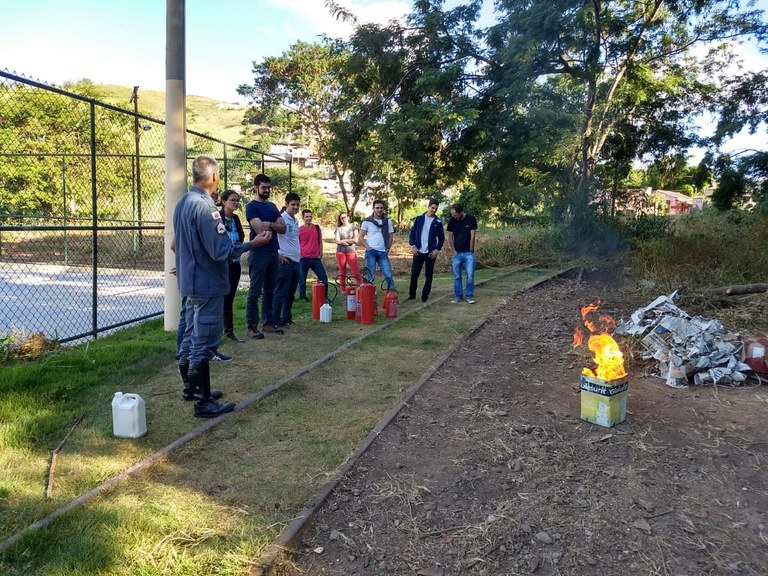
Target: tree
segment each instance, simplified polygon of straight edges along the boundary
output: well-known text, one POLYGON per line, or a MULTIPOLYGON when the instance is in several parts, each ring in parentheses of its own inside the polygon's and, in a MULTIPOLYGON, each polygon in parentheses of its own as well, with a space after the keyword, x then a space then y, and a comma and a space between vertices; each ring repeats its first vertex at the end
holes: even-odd
POLYGON ((713 194, 713 205, 722 210, 729 210, 737 206, 751 201, 764 209, 768 208, 768 152, 755 152, 743 156, 728 154, 721 154, 714 163, 714 170, 717 182, 717 186, 713 194))
POLYGON ((623 123, 642 127, 648 151, 656 146, 658 151, 686 147, 692 140, 691 111, 704 106, 714 91, 714 85, 701 81, 706 65, 711 69, 731 54, 719 44, 703 57, 696 57, 695 50, 726 39, 766 33, 758 12, 739 11, 738 3, 726 1, 692 1, 674 2, 655 0, 649 2, 557 0, 500 0, 497 4, 501 14, 499 22, 488 30, 491 90, 505 95, 504 106, 513 110, 525 106, 531 93, 554 78, 562 78, 563 94, 575 99, 569 109, 578 111, 579 126, 572 153, 573 191, 568 201, 575 222, 582 223, 587 217, 591 191, 598 165, 604 157, 609 138, 623 123))
POLYGON ((743 197, 746 191, 746 183, 742 173, 729 155, 722 155, 715 161, 715 171, 717 178, 718 184, 712 196, 713 205, 717 208, 724 211, 732 209, 737 201, 743 197))
POLYGON ((693 168, 689 168, 687 161, 687 154, 683 153, 679 153, 672 156, 665 156, 657 160, 648 167, 647 172, 648 183, 654 189, 681 190, 686 185, 691 185, 693 173, 692 175, 693 168))
MULTIPOLYGON (((3 108, 0 114, 0 138, 6 155, 0 156, 0 213, 18 216, 73 217, 91 217, 93 208, 91 184, 91 144, 89 103, 85 101, 21 83, 0 86, 0 102, 3 108)), ((95 174, 99 217, 130 218, 131 202, 126 200, 125 190, 131 191, 132 167, 130 161, 123 162, 117 157, 122 154, 130 158, 133 149, 132 120, 130 116, 98 108, 95 115, 96 155, 110 158, 111 162, 100 165, 95 174)), ((101 94, 89 79, 67 84, 62 88, 90 99, 97 99, 101 94)))
MULTIPOLYGON (((618 189, 634 159, 675 159, 696 140, 694 115, 718 105, 718 86, 733 52, 731 41, 750 36, 763 40, 766 30, 759 11, 743 9, 735 0, 592 0, 497 0, 497 23, 483 30, 476 25, 481 0, 471 0, 448 11, 441 0, 415 2, 407 24, 358 25, 349 42, 325 43, 324 55, 307 62, 299 53, 259 68, 251 93, 260 104, 277 104, 300 113, 304 105, 323 111, 314 122, 308 113, 301 113, 320 136, 320 151, 337 166, 337 172, 351 171, 353 207, 367 179, 384 179, 402 171, 414 184, 410 201, 432 189, 466 184, 470 178, 478 185, 473 197, 505 213, 549 207, 581 229, 588 229, 596 189, 618 189)), ((354 22, 352 14, 332 1, 325 2, 333 13, 354 22)), ((382 183, 391 194, 392 181, 382 183)))
MULTIPOLYGON (((718 123, 713 139, 714 145, 720 145, 727 137, 732 136, 746 128, 752 135, 761 130, 768 133, 768 95, 765 88, 768 78, 768 71, 764 70, 730 78, 724 85, 723 90, 722 106, 718 123)), ((730 208, 736 200, 746 200, 747 196, 762 207, 768 208, 768 151, 764 150, 742 150, 735 154, 721 156, 717 164, 718 174, 718 186, 715 193, 715 204, 721 208, 730 208)))
POLYGON ((721 91, 722 95, 719 120, 713 139, 714 143, 719 145, 728 137, 736 134, 746 127, 752 135, 761 129, 765 132, 768 127, 768 92, 765 88, 768 83, 768 70, 763 70, 733 77, 726 79, 721 91))
POLYGON ((321 43, 297 42, 279 57, 268 57, 258 64, 254 62, 254 85, 243 85, 237 90, 240 94, 252 97, 258 112, 251 115, 249 120, 256 121, 279 117, 283 120, 284 135, 293 138, 300 135, 316 145, 322 159, 332 165, 341 190, 345 208, 352 215, 362 190, 362 183, 370 170, 366 151, 372 147, 366 125, 356 121, 357 110, 341 92, 354 81, 345 74, 345 64, 350 55, 341 44, 328 41, 321 43), (347 191, 346 176, 351 178, 352 189, 347 191), (349 148, 355 148, 356 154, 348 155, 349 148))

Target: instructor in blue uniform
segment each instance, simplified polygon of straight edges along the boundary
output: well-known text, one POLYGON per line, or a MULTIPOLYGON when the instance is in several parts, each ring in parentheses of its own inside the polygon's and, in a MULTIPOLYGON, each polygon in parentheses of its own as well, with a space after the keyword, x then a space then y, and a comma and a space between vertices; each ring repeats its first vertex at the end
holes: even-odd
POLYGON ((179 370, 184 384, 183 399, 195 400, 194 413, 196 417, 214 417, 232 410, 236 405, 216 402, 223 394, 217 390, 211 391, 209 363, 221 340, 222 332, 224 296, 229 292, 228 262, 250 249, 266 244, 273 237, 270 231, 264 231, 257 235, 248 243, 232 242, 226 233, 226 229, 212 197, 217 191, 220 179, 219 168, 215 158, 200 156, 193 161, 192 168, 193 185, 177 204, 173 215, 175 254, 178 287, 181 295, 186 298, 186 329, 179 351, 179 370))

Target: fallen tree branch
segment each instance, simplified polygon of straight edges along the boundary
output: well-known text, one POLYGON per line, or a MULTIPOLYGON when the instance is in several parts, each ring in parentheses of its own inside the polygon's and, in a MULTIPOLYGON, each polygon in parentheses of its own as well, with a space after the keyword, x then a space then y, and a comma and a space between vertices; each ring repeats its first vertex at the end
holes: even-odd
POLYGON ((85 411, 74 422, 65 436, 56 448, 51 453, 50 463, 49 467, 46 490, 46 498, 50 499, 52 496, 53 479, 57 456, 66 441, 85 416, 85 411))
POLYGON ((706 290, 704 294, 714 296, 718 295, 731 296, 750 294, 763 293, 768 292, 768 283, 752 283, 754 284, 737 285, 715 288, 706 290))

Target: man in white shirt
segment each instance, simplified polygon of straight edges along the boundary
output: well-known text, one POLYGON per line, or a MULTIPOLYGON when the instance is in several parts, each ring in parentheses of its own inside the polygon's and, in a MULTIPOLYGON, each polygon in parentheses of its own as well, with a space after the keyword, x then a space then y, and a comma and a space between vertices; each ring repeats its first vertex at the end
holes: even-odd
POLYGON ((300 274, 300 262, 301 254, 299 238, 299 223, 296 217, 300 207, 300 197, 294 193, 288 193, 285 199, 285 207, 281 215, 285 225, 285 232, 277 234, 279 247, 278 254, 279 261, 277 281, 274 294, 273 315, 280 329, 289 327, 293 324, 292 317, 292 307, 294 300, 294 294, 298 285, 300 274))
POLYGON ((367 278, 369 282, 374 282, 376 265, 380 268, 387 285, 387 289, 395 289, 392 273, 391 264, 388 257, 388 253, 391 247, 394 235, 394 229, 391 221, 384 212, 384 201, 376 199, 373 203, 373 214, 362 221, 360 232, 360 243, 365 250, 365 261, 367 269, 367 278))

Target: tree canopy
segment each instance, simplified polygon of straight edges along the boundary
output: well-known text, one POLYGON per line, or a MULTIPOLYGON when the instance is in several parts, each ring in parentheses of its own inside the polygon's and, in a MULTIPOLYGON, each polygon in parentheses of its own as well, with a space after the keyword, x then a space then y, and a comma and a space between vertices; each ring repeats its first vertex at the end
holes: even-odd
MULTIPOLYGON (((712 161, 696 170, 686 168, 686 149, 695 144, 716 148, 723 138, 743 128, 766 129, 765 72, 733 75, 740 40, 766 41, 764 13, 736 0, 591 0, 496 0, 494 21, 489 27, 478 24, 482 0, 471 0, 449 9, 444 2, 417 0, 406 22, 392 22, 385 26, 358 23, 350 40, 296 45, 280 57, 254 64, 254 85, 243 87, 261 110, 278 108, 295 116, 294 130, 310 135, 340 176, 349 171, 353 189, 344 195, 346 207, 352 209, 367 185, 408 203, 446 189, 471 194, 474 204, 503 213, 548 209, 581 227, 589 222, 598 190, 615 190, 629 179, 633 164, 642 159, 654 167, 649 173, 660 184, 671 183, 693 190, 702 185, 714 169, 724 175, 726 164, 741 175, 736 195, 765 188, 764 154, 736 162, 712 161), (707 111, 721 117, 714 140, 706 141, 698 133, 696 118, 707 111)), ((352 15, 332 1, 325 2, 332 13, 351 20, 352 15)))

